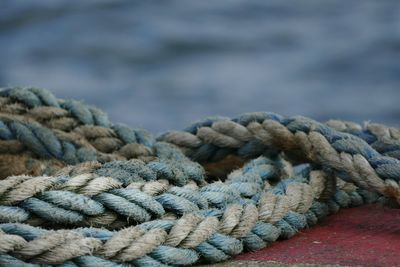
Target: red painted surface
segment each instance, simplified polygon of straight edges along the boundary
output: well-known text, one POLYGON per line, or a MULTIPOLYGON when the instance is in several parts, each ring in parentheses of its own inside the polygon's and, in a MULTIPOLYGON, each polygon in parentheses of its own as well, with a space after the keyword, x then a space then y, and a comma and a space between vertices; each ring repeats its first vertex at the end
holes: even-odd
POLYGON ((326 264, 334 264, 350 266, 400 266, 400 209, 392 209, 383 207, 376 205, 368 205, 360 207, 342 210, 338 213, 327 218, 317 225, 309 229, 303 230, 290 240, 279 241, 264 249, 256 252, 242 254, 235 259, 240 260, 274 261, 284 263, 303 263, 326 264))

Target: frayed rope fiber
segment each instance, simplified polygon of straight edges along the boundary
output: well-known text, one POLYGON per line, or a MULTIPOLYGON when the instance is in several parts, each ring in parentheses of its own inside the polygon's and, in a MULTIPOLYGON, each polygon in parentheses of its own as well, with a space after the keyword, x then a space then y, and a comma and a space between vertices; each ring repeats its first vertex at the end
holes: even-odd
POLYGON ((400 202, 400 130, 376 124, 359 125, 349 122, 329 121, 324 124, 302 117, 287 118, 271 113, 248 113, 234 119, 214 117, 195 123, 183 131, 170 131, 155 138, 149 131, 111 123, 106 114, 97 108, 78 101, 58 99, 46 90, 38 88, 7 88, 0 91, 0 266, 178 266, 220 262, 246 251, 254 251, 265 247, 277 240, 290 238, 302 229, 309 227, 339 209, 377 202, 386 205, 397 206, 400 202))

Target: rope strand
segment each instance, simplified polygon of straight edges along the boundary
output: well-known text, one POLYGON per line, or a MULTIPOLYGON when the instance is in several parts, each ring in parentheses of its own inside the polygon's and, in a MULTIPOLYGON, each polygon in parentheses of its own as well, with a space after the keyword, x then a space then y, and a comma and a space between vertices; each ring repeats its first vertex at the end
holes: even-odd
MULTIPOLYGON (((35 262, 39 264, 59 264, 69 260, 81 262, 89 261, 100 261, 116 263, 125 263, 140 266, 147 266, 148 262, 158 262, 168 265, 192 264, 201 260, 209 262, 215 262, 225 260, 239 253, 244 249, 251 250, 259 249, 280 238, 289 238, 308 225, 312 225, 330 213, 335 212, 340 208, 360 204, 365 201, 362 195, 355 191, 350 193, 343 191, 337 191, 327 204, 322 202, 305 200, 293 196, 290 185, 303 185, 307 187, 307 183, 301 182, 305 177, 299 176, 293 179, 284 180, 268 191, 260 196, 256 206, 251 204, 237 204, 229 205, 218 214, 206 216, 198 213, 189 213, 176 220, 156 220, 114 232, 105 229, 85 228, 70 230, 47 230, 21 224, 1 224, 0 229, 7 235, 1 247, 8 257, 0 256, 0 262, 10 262, 10 256, 23 261, 29 258, 30 262, 35 262), (292 209, 300 209, 297 213, 292 209), (91 255, 89 258, 80 258, 91 255)), ((321 171, 313 177, 321 177, 321 171)), ((312 199, 317 199, 319 195, 312 195, 312 199)))
POLYGON ((203 161, 211 160, 217 153, 226 155, 234 149, 238 155, 246 157, 254 157, 257 150, 253 150, 251 155, 242 152, 247 151, 247 147, 255 142, 262 142, 264 150, 274 150, 278 149, 298 158, 309 161, 334 171, 343 179, 368 190, 372 190, 395 199, 400 203, 400 161, 394 158, 382 155, 361 139, 353 135, 346 133, 339 132, 327 126, 307 118, 301 117, 286 118, 270 113, 252 113, 243 115, 233 120, 222 119, 210 120, 193 125, 184 132, 171 132, 161 135, 159 139, 169 142, 177 140, 185 140, 185 143, 175 141, 176 145, 185 147, 184 151, 194 160, 203 161), (202 158, 197 157, 201 151, 202 158))

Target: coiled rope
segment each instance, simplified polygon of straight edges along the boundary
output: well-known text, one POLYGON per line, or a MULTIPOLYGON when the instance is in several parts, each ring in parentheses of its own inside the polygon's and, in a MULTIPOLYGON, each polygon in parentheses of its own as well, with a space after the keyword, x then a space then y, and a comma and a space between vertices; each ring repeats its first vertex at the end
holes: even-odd
MULTIPOLYGON (((287 118, 271 113, 259 113, 248 113, 234 119, 212 118, 194 124, 182 132, 171 132, 161 135, 158 139, 173 143, 182 148, 189 157, 197 161, 216 161, 233 153, 245 158, 251 158, 267 152, 273 153, 277 150, 286 152, 287 156, 292 156, 298 159, 316 164, 334 172, 343 180, 354 183, 362 188, 375 191, 395 199, 400 203, 400 161, 393 157, 382 155, 380 152, 391 152, 396 146, 390 148, 383 146, 377 146, 382 150, 378 152, 365 141, 357 136, 335 130, 326 125, 304 117, 287 118)), ((369 136, 360 134, 356 133, 369 141, 369 136)), ((397 142, 393 137, 393 143, 397 142)))
POLYGON ((399 192, 400 162, 398 158, 399 130, 371 124, 364 127, 348 122, 332 121, 322 124, 303 117, 286 118, 270 113, 257 113, 245 114, 235 119, 215 117, 194 124, 182 132, 170 132, 163 134, 156 139, 147 131, 111 123, 102 111, 77 101, 57 99, 46 90, 35 88, 8 88, 0 92, 0 177, 0 250, 0 266, 152 266, 189 265, 202 262, 217 262, 226 260, 242 252, 260 249, 277 240, 290 238, 302 229, 313 225, 328 215, 343 208, 376 202, 395 204, 400 202, 399 192), (211 179, 216 170, 220 180, 211 179))

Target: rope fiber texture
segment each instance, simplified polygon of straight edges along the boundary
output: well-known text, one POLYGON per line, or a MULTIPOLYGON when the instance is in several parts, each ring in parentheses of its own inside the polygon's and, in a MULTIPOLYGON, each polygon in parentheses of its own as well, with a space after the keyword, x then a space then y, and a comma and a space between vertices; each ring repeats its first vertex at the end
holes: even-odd
POLYGON ((78 101, 57 99, 47 90, 36 88, 7 88, 0 91, 0 266, 179 266, 223 261, 243 252, 262 249, 278 239, 288 239, 305 227, 310 227, 339 209, 377 202, 387 205, 398 206, 400 198, 399 130, 375 124, 358 125, 350 122, 330 121, 324 124, 302 117, 287 118, 271 113, 257 113, 245 114, 235 119, 212 117, 196 123, 184 130, 164 133, 157 138, 147 131, 111 123, 103 111, 78 101))
MULTIPOLYGON (((384 195, 396 199, 400 204, 400 160, 380 154, 393 150, 395 146, 390 148, 378 146, 380 151, 376 150, 359 136, 369 140, 369 136, 357 133, 358 136, 336 130, 326 125, 304 117, 287 118, 271 113, 258 112, 246 114, 232 120, 224 118, 211 118, 194 124, 182 132, 169 132, 160 136, 159 140, 170 142, 182 148, 186 155, 196 161, 216 161, 233 153, 245 158, 253 158, 262 154, 273 154, 277 151, 284 151, 289 156, 321 166, 325 169, 333 171, 345 181, 352 182, 365 189, 372 190, 384 195), (255 145, 258 149, 252 149, 255 145)), ((391 135, 385 138, 396 142, 396 137, 389 139, 391 135)))

